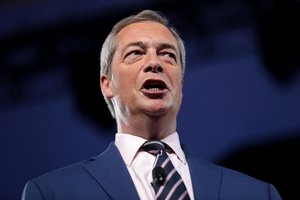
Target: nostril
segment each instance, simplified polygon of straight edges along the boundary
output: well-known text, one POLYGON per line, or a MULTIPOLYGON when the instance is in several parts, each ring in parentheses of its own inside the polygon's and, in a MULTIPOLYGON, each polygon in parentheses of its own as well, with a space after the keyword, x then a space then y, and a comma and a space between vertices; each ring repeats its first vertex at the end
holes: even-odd
POLYGON ((153 71, 152 70, 153 67, 149 66, 147 67, 146 67, 144 71, 147 72, 153 71))
POLYGON ((151 72, 155 73, 159 72, 162 73, 163 72, 163 68, 159 65, 157 66, 153 66, 149 65, 151 66, 146 67, 144 71, 145 72, 151 72))
POLYGON ((163 72, 163 68, 160 66, 158 66, 157 69, 158 72, 163 72))

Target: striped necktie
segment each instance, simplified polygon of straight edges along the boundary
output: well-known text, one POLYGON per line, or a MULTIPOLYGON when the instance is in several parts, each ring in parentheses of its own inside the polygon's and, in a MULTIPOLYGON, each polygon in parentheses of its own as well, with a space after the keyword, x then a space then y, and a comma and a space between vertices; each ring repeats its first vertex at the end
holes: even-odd
POLYGON ((169 157, 166 152, 167 145, 162 142, 158 141, 146 141, 142 147, 142 150, 146 151, 151 154, 157 157, 156 161, 155 166, 152 171, 153 180, 151 183, 154 189, 155 193, 155 198, 158 200, 185 200, 189 200, 190 198, 188 194, 187 190, 181 177, 174 167, 169 157))

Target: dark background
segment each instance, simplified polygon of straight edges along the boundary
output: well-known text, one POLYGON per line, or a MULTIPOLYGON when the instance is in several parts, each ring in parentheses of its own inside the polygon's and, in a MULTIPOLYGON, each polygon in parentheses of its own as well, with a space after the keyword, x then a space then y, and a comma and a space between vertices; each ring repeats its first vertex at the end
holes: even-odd
POLYGON ((284 199, 295 199, 299 178, 300 120, 300 42, 299 35, 300 3, 296 0, 204 0, 200 1, 142 0, 113 0, 109 1, 99 0, 51 0, 1 0, 0 5, 0 183, 0 200, 20 199, 26 181, 49 171, 96 155, 103 151, 114 138, 115 126, 99 90, 99 54, 102 43, 114 23, 126 16, 144 9, 152 9, 162 11, 176 27, 185 41, 187 50, 187 66, 184 88, 184 99, 178 122, 178 131, 183 142, 191 146, 197 153, 211 161, 240 171, 274 184, 284 199))

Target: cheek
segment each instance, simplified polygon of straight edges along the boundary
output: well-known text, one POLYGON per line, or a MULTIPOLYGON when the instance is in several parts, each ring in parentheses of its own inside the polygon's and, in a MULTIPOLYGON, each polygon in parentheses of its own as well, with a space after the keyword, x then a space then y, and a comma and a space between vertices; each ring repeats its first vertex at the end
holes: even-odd
POLYGON ((182 89, 183 84, 182 75, 179 71, 180 70, 176 71, 175 71, 169 75, 171 81, 173 82, 174 86, 175 87, 179 90, 183 90, 182 89))
POLYGON ((123 85, 124 79, 126 79, 127 76, 126 71, 123 70, 119 67, 115 68, 117 67, 113 68, 112 73, 112 81, 115 87, 117 88, 123 85))
POLYGON ((175 81, 176 83, 175 82, 176 86, 175 86, 176 88, 178 102, 179 100, 180 102, 183 96, 183 80, 181 79, 181 75, 180 78, 179 78, 175 81))
POLYGON ((183 96, 182 87, 178 87, 177 95, 176 99, 176 103, 178 110, 180 107, 182 102, 183 96))
POLYGON ((135 88, 135 79, 132 74, 127 71, 118 71, 117 74, 116 72, 112 78, 113 87, 113 91, 114 91, 116 95, 119 94, 121 94, 123 96, 128 96, 130 91, 135 88))
POLYGON ((180 101, 181 101, 181 100, 183 96, 182 88, 183 87, 179 86, 177 88, 177 100, 180 101))

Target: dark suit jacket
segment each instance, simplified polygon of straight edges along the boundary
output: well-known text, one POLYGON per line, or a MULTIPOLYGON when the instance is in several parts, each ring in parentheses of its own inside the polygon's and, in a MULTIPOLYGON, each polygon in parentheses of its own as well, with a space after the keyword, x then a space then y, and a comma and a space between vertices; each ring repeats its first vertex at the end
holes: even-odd
MULTIPOLYGON (((32 180, 27 183, 24 189, 22 197, 23 200, 40 200, 44 199, 51 200, 93 200, 116 199, 132 200, 139 199, 137 192, 124 162, 116 146, 112 143, 105 152, 94 158, 71 165, 46 174, 32 180)), ((275 188, 270 184, 258 180, 232 170, 215 165, 204 160, 195 159, 192 155, 186 154, 189 165, 195 199, 210 200, 279 200, 281 199, 275 188)))

